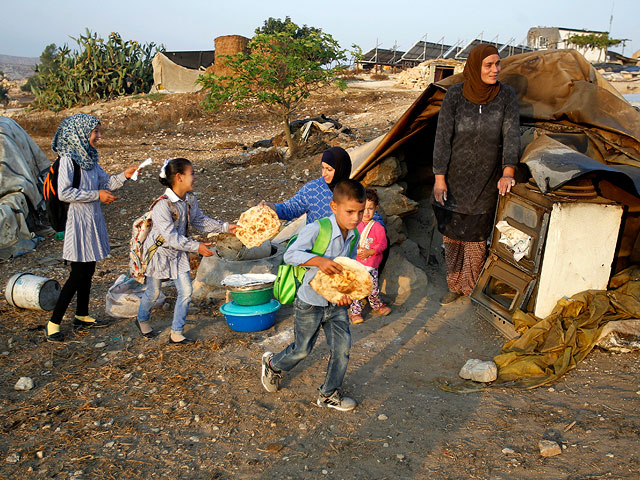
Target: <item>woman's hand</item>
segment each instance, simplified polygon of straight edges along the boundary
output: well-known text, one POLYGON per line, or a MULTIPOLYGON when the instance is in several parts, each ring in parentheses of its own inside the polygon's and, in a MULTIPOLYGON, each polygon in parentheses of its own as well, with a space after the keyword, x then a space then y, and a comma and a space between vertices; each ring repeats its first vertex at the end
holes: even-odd
POLYGON ((99 190, 99 200, 105 204, 109 204, 118 199, 118 197, 112 194, 110 191, 106 190, 99 190))
POLYGON ((436 202, 443 206, 447 199, 447 193, 448 189, 446 183, 444 175, 435 175, 435 181, 433 189, 434 195, 436 202))
POLYGON ((211 244, 212 243, 208 243, 200 242, 199 244, 198 253, 204 257, 209 257, 214 255, 214 253, 208 248, 211 244))
POLYGON ((137 169, 136 165, 132 167, 130 167, 124 170, 125 177, 128 179, 130 179, 137 169))
POLYGON ((516 184, 514 177, 506 175, 503 175, 499 180, 497 185, 500 195, 503 196, 508 192, 510 192, 512 187, 516 184))
POLYGON ((235 235, 236 231, 239 227, 237 224, 232 224, 230 223, 228 227, 228 232, 235 235))
POLYGON ((276 207, 274 203, 267 202, 263 201, 262 201, 257 205, 260 206, 265 206, 271 209, 275 212, 276 211, 276 207))

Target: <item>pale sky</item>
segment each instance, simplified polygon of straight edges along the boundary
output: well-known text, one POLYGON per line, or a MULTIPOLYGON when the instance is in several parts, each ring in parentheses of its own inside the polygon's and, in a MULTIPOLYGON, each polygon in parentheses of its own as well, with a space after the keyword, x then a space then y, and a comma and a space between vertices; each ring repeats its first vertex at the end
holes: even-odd
MULTIPOLYGON (((98 1, 60 0, 5 0, 0 8, 0 54, 38 57, 47 44, 76 46, 71 37, 84 32, 87 27, 104 38, 112 31, 118 32, 127 40, 161 43, 170 51, 183 50, 212 50, 214 38, 221 35, 238 34, 250 37, 267 17, 283 18, 288 15, 295 23, 318 27, 331 34, 345 49, 356 43, 365 51, 376 46, 376 40, 381 48, 391 48, 397 43, 398 50, 407 50, 426 34, 429 41, 437 42, 444 36, 445 43, 454 44, 459 40, 470 41, 482 32, 482 39, 491 40, 498 34, 498 42, 505 43, 514 37, 517 44, 526 41, 527 30, 533 26, 554 26, 607 31, 613 10, 612 37, 632 39, 625 45, 624 54, 629 56, 640 48, 640 3, 636 0, 596 0, 570 1, 556 0, 484 2, 465 0, 431 2, 427 1, 401 0, 338 1, 332 0, 306 1, 260 0, 229 1, 179 0, 120 0, 98 1)), ((613 49, 621 53, 622 45, 613 49)))

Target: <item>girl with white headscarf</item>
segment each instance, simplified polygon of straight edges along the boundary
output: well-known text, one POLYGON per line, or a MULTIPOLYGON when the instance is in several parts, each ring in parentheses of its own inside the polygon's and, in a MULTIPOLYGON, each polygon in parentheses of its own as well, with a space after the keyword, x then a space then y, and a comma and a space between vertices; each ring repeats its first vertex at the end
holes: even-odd
POLYGON ((56 131, 52 144, 52 150, 60 157, 60 164, 57 189, 59 200, 69 203, 62 256, 71 263, 71 272, 61 291, 60 296, 49 321, 45 327, 45 336, 48 341, 59 342, 63 341, 64 337, 60 330, 60 324, 71 300, 77 293, 75 317, 72 324, 76 328, 105 326, 105 323, 90 316, 88 311, 91 282, 97 261, 104 259, 110 252, 109 241, 104 216, 99 202, 111 203, 118 198, 110 192, 120 187, 135 173, 136 167, 130 167, 120 174, 109 176, 99 164, 99 158, 96 146, 101 137, 100 122, 96 117, 86 114, 77 114, 64 119, 56 131), (77 188, 73 187, 74 163, 80 167, 80 182, 77 188))

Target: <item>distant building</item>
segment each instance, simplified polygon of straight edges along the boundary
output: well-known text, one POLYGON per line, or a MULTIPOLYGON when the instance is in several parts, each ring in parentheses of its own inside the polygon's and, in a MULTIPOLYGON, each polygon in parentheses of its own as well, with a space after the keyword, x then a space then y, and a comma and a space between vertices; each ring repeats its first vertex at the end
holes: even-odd
POLYGON ((608 34, 608 32, 582 29, 575 29, 559 27, 533 27, 529 29, 527 36, 527 42, 528 46, 536 50, 557 49, 575 49, 585 57, 590 63, 597 63, 602 61, 606 61, 607 55, 606 48, 597 49, 580 47, 569 42, 569 38, 574 35, 601 34, 608 34))

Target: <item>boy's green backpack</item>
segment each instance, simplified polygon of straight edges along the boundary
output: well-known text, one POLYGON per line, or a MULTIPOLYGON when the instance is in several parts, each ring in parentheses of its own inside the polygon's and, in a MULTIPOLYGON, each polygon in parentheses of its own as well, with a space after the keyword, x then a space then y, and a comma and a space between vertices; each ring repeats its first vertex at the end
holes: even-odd
MULTIPOLYGON (((298 266, 294 266, 287 264, 283 260, 279 266, 276 279, 273 286, 274 297, 282 304, 292 304, 298 290, 309 267, 298 266)), ((320 230, 312 248, 311 253, 319 256, 323 256, 327 249, 331 239, 332 227, 330 218, 325 217, 315 221, 320 224, 320 230)), ((350 255, 356 247, 357 249, 359 235, 356 230, 356 234, 350 245, 350 255)), ((288 242, 285 249, 285 253, 298 237, 297 233, 288 242)))

